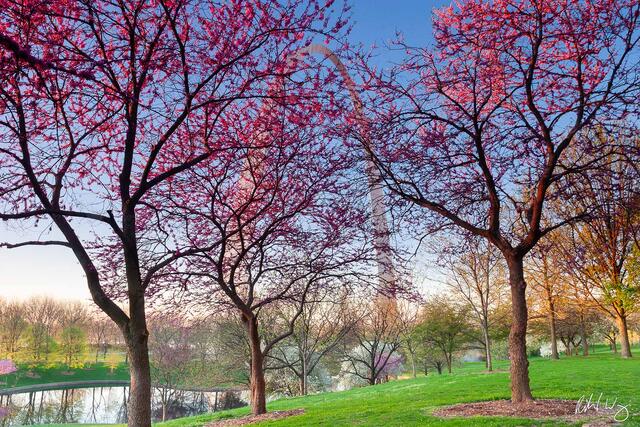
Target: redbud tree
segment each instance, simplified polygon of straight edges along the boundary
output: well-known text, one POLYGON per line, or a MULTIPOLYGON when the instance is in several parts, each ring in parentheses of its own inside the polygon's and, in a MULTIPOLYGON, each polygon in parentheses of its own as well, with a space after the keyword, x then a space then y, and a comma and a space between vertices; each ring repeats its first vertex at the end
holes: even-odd
POLYGON ((290 54, 311 43, 311 38, 319 34, 339 34, 344 21, 332 11, 331 2, 287 0, 277 2, 264 0, 202 1, 177 0, 139 1, 66 1, 53 2, 1 0, 0 9, 0 217, 4 220, 30 225, 45 222, 53 238, 21 242, 5 242, 5 246, 56 245, 70 248, 81 267, 94 302, 117 324, 124 337, 130 361, 131 389, 128 414, 130 426, 150 426, 150 382, 145 301, 153 289, 154 272, 206 248, 191 247, 188 241, 166 238, 161 246, 141 235, 165 233, 164 229, 147 230, 157 225, 152 216, 163 207, 150 195, 182 190, 170 184, 190 169, 235 152, 233 139, 220 138, 220 128, 231 123, 226 112, 254 99, 269 97, 273 76, 285 71, 290 54), (124 291, 112 293, 113 283, 114 271, 123 271, 124 291), (118 256, 104 257, 106 245, 117 248, 118 256), (120 296, 127 305, 126 311, 117 304, 120 296), (153 257, 155 265, 142 261, 153 257))
POLYGON ((512 308, 512 321, 509 339, 512 402, 531 401, 526 348, 527 312, 523 259, 544 235, 561 226, 581 219, 582 213, 564 219, 554 218, 545 208, 545 204, 556 197, 567 176, 590 167, 594 156, 566 156, 567 147, 575 147, 574 151, 593 154, 593 147, 582 143, 580 135, 592 126, 612 126, 637 104, 639 76, 638 71, 639 3, 635 1, 599 0, 589 1, 567 0, 538 1, 528 0, 466 0, 436 11, 433 22, 435 45, 427 48, 411 47, 402 42, 397 45, 406 55, 402 63, 390 70, 381 72, 362 65, 372 131, 378 144, 371 150, 388 189, 427 224, 447 227, 484 238, 500 250, 508 266, 512 308))
POLYGON ((236 156, 218 157, 216 162, 202 163, 171 182, 174 191, 154 194, 163 210, 154 212, 151 218, 169 229, 192 248, 200 248, 179 261, 155 272, 156 284, 166 283, 161 288, 199 306, 208 304, 208 309, 229 308, 239 316, 245 328, 250 356, 250 380, 252 413, 259 414, 266 412, 265 379, 266 358, 275 346, 291 335, 308 302, 321 290, 325 293, 375 282, 374 252, 367 199, 367 184, 360 150, 353 150, 341 140, 345 137, 333 127, 345 110, 335 75, 321 64, 306 62, 312 58, 305 58, 286 79, 274 79, 272 89, 275 94, 265 101, 247 103, 238 108, 230 107, 219 137, 234 146, 243 147, 236 156), (267 330, 261 327, 264 314, 272 311, 275 306, 288 314, 267 330))

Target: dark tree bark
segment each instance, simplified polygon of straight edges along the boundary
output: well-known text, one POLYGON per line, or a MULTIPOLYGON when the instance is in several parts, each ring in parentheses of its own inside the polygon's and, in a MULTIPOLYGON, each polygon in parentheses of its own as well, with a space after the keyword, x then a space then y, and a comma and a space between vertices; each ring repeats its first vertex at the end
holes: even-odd
POLYGON ((151 426, 151 380, 148 347, 148 333, 145 319, 139 315, 133 315, 127 336, 126 337, 131 382, 128 415, 128 426, 151 426))
POLYGON ((121 187, 123 211, 122 229, 123 233, 123 246, 128 293, 128 298, 130 306, 128 322, 121 328, 126 342, 131 382, 128 415, 128 425, 146 427, 151 425, 151 378, 148 345, 148 334, 145 304, 145 286, 142 280, 138 252, 136 232, 136 217, 133 210, 127 210, 127 206, 131 206, 129 194, 129 180, 121 180, 121 187))
POLYGON ((250 365, 251 365, 250 383, 251 403, 251 410, 253 415, 258 415, 266 413, 266 395, 265 391, 266 385, 264 374, 264 357, 260 343, 260 337, 258 327, 258 322, 256 317, 252 315, 251 316, 243 315, 242 319, 247 331, 249 342, 251 357, 250 365))
POLYGON ((617 341, 615 332, 613 332, 612 331, 610 339, 608 336, 608 338, 610 341, 610 349, 614 352, 612 353, 617 354, 618 350, 617 349, 617 341))
POLYGON ((485 320, 483 323, 483 328, 484 342, 486 362, 486 367, 488 371, 493 371, 492 363, 491 348, 488 323, 485 318, 485 320))
POLYGON ((307 364, 306 355, 303 351, 301 359, 302 369, 300 380, 300 392, 303 396, 307 394, 307 374, 308 376, 307 368, 307 364))
POLYGON ((586 322, 587 322, 584 315, 584 311, 581 314, 581 323, 580 328, 581 338, 581 342, 583 354, 583 356, 588 356, 589 354, 589 346, 587 328, 586 322))
POLYGON ((558 360, 559 358, 557 343, 556 323, 556 319, 555 304, 553 298, 549 289, 545 288, 546 290, 549 312, 548 316, 550 332, 551 348, 551 359, 558 360))
POLYGON ((301 396, 305 396, 307 394, 306 387, 306 382, 304 377, 300 377, 299 382, 300 382, 299 387, 299 392, 301 396))
POLYGON ((509 336, 509 350, 511 381, 511 390, 512 402, 516 403, 525 402, 533 400, 529 382, 527 351, 526 348, 526 337, 528 317, 528 313, 525 295, 526 287, 526 283, 524 278, 523 261, 522 257, 517 255, 507 256, 507 261, 509 269, 509 280, 511 289, 512 307, 512 323, 509 336))
POLYGON ((616 320, 616 324, 618 328, 618 332, 620 336, 621 348, 621 357, 626 358, 631 358, 632 356, 631 349, 628 332, 628 327, 627 322, 626 313, 622 312, 623 313, 618 313, 616 320))

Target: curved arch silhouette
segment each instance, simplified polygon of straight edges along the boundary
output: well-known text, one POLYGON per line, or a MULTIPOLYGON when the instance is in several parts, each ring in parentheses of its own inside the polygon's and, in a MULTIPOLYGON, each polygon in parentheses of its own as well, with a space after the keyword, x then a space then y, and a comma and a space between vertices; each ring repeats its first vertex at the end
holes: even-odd
MULTIPOLYGON (((364 150, 366 165, 365 170, 367 175, 374 237, 374 247, 380 283, 380 293, 395 300, 397 289, 397 285, 390 240, 390 233, 386 215, 386 207, 382 183, 382 178, 368 150, 364 150)), ((290 63, 306 55, 318 54, 330 60, 343 79, 350 96, 356 114, 362 124, 366 119, 363 112, 363 103, 356 89, 356 85, 342 62, 334 52, 324 45, 313 44, 295 51, 289 58, 290 63)), ((249 166, 241 175, 238 183, 239 189, 249 191, 253 184, 249 166)), ((366 132, 362 132, 365 136, 364 144, 370 145, 370 141, 366 137, 366 132)))
MULTIPOLYGON (((366 173, 368 179, 374 237, 374 245, 378 267, 379 276, 383 293, 394 298, 397 290, 396 277, 391 249, 390 234, 386 216, 386 206, 384 194, 382 187, 382 178, 369 152, 365 149, 366 173)), ((344 81, 357 116, 362 124, 366 119, 363 112, 363 103, 356 89, 356 85, 339 57, 325 45, 317 44, 312 44, 299 50, 291 57, 296 58, 306 55, 317 54, 325 57, 330 60, 344 81)), ((364 132, 365 137, 364 144, 370 147, 370 141, 364 132)))

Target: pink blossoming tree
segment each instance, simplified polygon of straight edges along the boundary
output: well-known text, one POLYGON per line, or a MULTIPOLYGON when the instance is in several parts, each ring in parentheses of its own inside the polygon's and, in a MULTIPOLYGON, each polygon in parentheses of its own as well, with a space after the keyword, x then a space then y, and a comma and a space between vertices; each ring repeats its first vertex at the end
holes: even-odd
MULTIPOLYGON (((290 81, 275 78, 271 89, 275 94, 270 99, 228 108, 227 123, 217 137, 233 146, 242 147, 239 153, 195 166, 170 183, 174 191, 154 194, 156 206, 165 206, 148 217, 159 225, 147 228, 154 231, 160 226, 197 249, 181 260, 156 271, 154 285, 178 295, 185 301, 209 304, 209 311, 217 306, 234 310, 239 316, 245 329, 250 353, 250 383, 252 412, 257 415, 266 412, 265 378, 266 358, 276 345, 291 335, 307 303, 319 289, 336 291, 358 283, 378 285, 371 263, 373 257, 365 183, 359 153, 349 149, 331 127, 344 111, 335 95, 334 74, 319 64, 300 65, 301 69, 291 75, 290 81), (281 308, 283 315, 267 330, 261 327, 263 317, 275 306, 281 308)), ((160 245, 166 240, 164 236, 148 232, 144 237, 160 245)))
POLYGON ((544 235, 583 216, 582 211, 569 218, 553 218, 545 209, 545 204, 556 197, 567 176, 592 166, 594 156, 565 156, 568 146, 578 153, 594 151, 580 135, 593 125, 611 126, 637 105, 638 83, 639 3, 634 0, 560 0, 544 1, 522 0, 465 0, 435 12, 434 25, 435 47, 415 48, 399 43, 406 54, 404 62, 386 73, 360 64, 369 99, 365 101, 378 144, 372 151, 387 187, 400 200, 412 206, 418 222, 431 225, 436 218, 438 227, 452 227, 460 231, 485 238, 499 249, 508 265, 512 307, 512 321, 509 339, 512 402, 532 401, 526 352, 527 312, 523 259, 544 235))
POLYGON ((5 242, 3 246, 54 245, 70 248, 82 268, 94 302, 117 324, 124 337, 130 360, 131 392, 128 414, 130 426, 150 426, 150 375, 145 300, 160 288, 151 284, 156 272, 205 248, 189 246, 189 242, 173 239, 157 226, 154 215, 163 208, 152 195, 176 191, 172 185, 185 171, 218 158, 233 156, 236 141, 219 137, 232 120, 226 113, 254 99, 271 97, 272 78, 287 69, 290 54, 309 44, 315 34, 338 34, 345 22, 331 13, 331 2, 290 0, 279 2, 261 0, 205 1, 174 0, 113 2, 107 1, 16 2, 0 0, 0 219, 34 225, 44 221, 60 235, 44 241, 5 242), (115 271, 123 272, 123 290, 111 281, 115 271), (145 236, 153 233, 167 237, 161 246, 145 236), (106 244, 117 249, 118 256, 104 257, 106 244), (129 307, 125 311, 116 303, 122 299, 129 307), (152 257, 156 263, 142 263, 152 257))

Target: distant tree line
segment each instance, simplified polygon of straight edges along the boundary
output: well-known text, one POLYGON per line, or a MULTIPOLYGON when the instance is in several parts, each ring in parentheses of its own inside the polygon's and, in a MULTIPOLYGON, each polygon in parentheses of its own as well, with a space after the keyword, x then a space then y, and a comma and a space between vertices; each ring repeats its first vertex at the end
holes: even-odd
POLYGON ((104 359, 110 348, 121 347, 122 343, 115 327, 109 319, 92 311, 88 305, 80 302, 62 302, 43 297, 37 297, 22 301, 0 301, 0 351, 4 356, 17 362, 35 366, 58 362, 64 363, 67 367, 72 368, 80 366, 91 361, 97 362, 100 358, 104 359))

